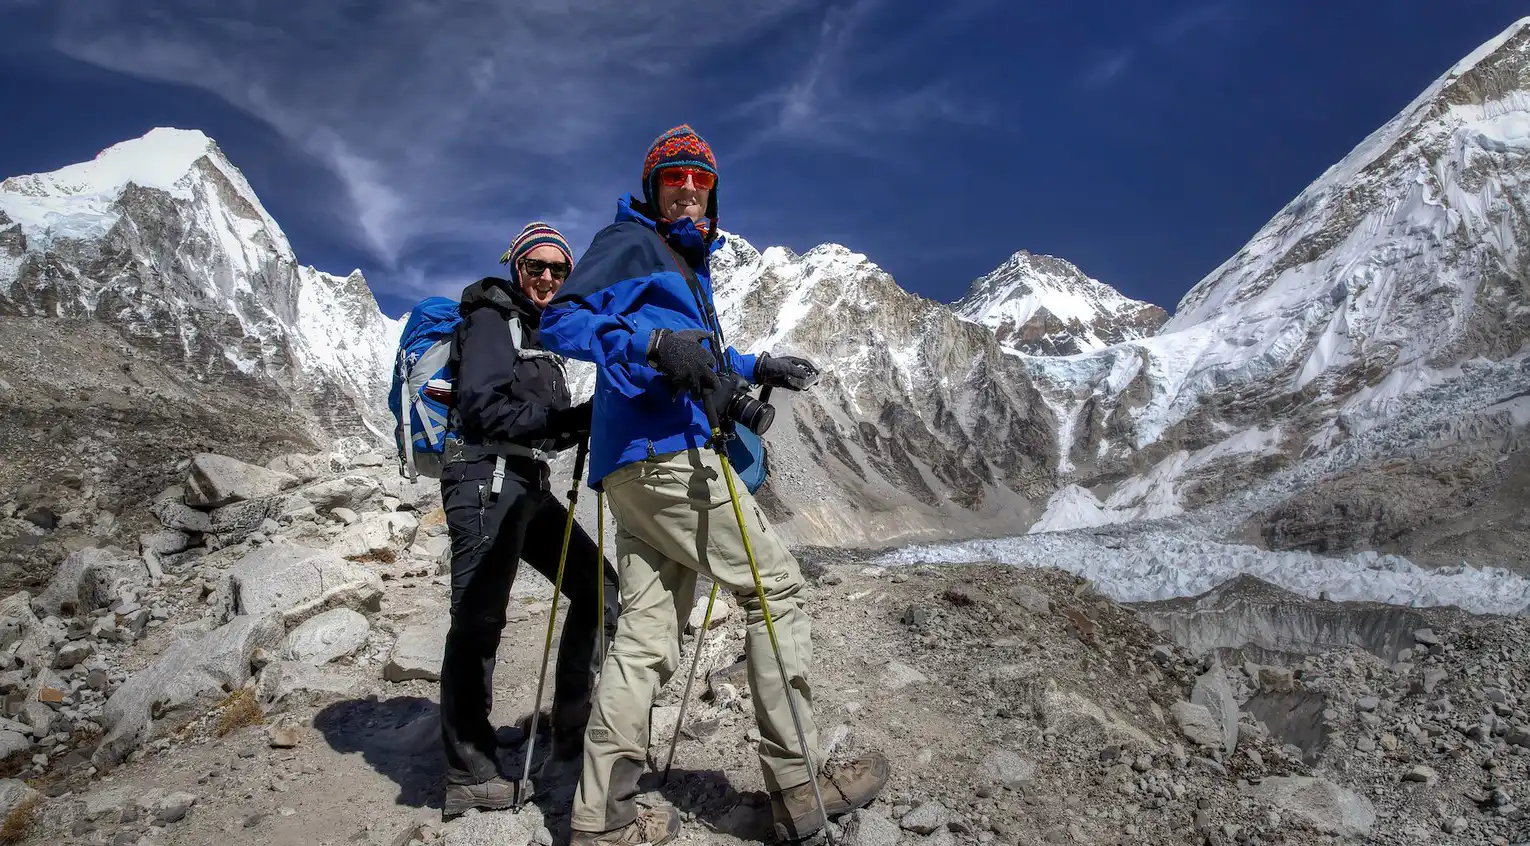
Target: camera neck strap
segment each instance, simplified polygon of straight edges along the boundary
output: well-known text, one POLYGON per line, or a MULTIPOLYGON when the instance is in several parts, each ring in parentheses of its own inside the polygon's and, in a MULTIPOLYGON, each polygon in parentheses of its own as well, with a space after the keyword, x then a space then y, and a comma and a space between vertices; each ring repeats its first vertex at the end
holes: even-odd
POLYGON ((715 342, 713 352, 720 372, 732 373, 725 351, 726 344, 719 320, 713 307, 711 300, 702 289, 697 274, 679 253, 675 251, 662 234, 654 230, 650 230, 662 244, 679 271, 685 279, 708 328, 714 335, 715 342))

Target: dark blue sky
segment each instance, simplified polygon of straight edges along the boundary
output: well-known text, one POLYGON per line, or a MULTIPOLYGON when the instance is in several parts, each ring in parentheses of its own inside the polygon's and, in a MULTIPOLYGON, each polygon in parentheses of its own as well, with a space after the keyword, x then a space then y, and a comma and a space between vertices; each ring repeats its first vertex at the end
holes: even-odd
POLYGON ((712 143, 720 159, 722 224, 761 247, 780 243, 800 252, 830 240, 866 254, 912 291, 947 302, 1019 248, 1058 255, 1134 297, 1172 308, 1186 290, 1240 247, 1275 212, 1460 58, 1526 13, 1523 0, 1334 0, 1032 3, 769 0, 729 10, 669 2, 235 3, 230 0, 152 0, 106 4, 75 0, 0 0, 0 111, 13 121, 0 138, 0 176, 51 170, 160 125, 202 129, 218 141, 286 231, 301 261, 339 274, 360 266, 391 315, 428 293, 454 293, 478 276, 501 271, 496 258, 527 219, 552 219, 581 250, 610 216, 619 193, 636 188, 643 154, 653 135, 688 121, 712 143))

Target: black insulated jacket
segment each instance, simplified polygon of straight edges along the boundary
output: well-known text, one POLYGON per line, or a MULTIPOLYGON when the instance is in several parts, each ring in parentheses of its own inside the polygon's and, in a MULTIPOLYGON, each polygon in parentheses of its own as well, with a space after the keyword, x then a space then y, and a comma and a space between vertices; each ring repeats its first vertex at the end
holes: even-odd
POLYGON ((510 280, 487 276, 463 290, 459 308, 463 318, 456 331, 453 356, 456 427, 465 445, 516 444, 543 449, 557 433, 547 431, 548 408, 568 409, 572 402, 562 359, 542 347, 538 328, 542 311, 510 280), (518 349, 508 320, 519 317, 521 341, 518 349))

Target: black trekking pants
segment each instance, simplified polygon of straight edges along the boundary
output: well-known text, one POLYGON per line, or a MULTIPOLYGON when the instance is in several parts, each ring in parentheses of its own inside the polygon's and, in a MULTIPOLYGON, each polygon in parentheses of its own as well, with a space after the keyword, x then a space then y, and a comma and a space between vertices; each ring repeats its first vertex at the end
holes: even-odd
MULTIPOLYGON (((554 583, 568 511, 565 503, 547 489, 546 466, 514 461, 496 498, 490 490, 490 479, 442 480, 443 503, 452 544, 450 619, 440 678, 441 720, 449 783, 475 783, 506 775, 500 771, 495 731, 488 718, 492 707, 493 673, 512 586, 521 558, 554 583)), ((596 659, 595 643, 599 597, 596 575, 597 545, 576 521, 571 533, 558 612, 563 627, 552 683, 552 724, 555 746, 582 748, 583 729, 588 720, 596 659)), ((619 606, 619 591, 616 570, 608 560, 601 563, 605 584, 605 635, 608 648, 615 633, 619 606)), ((544 636, 536 636, 539 657, 544 636)))

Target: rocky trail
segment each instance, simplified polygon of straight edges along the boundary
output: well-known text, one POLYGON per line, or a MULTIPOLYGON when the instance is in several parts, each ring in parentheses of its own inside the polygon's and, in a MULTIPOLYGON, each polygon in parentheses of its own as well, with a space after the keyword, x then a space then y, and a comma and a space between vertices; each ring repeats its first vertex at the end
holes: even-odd
MULTIPOLYGON (((823 742, 836 757, 879 747, 892 759, 893 781, 874 805, 843 820, 837 843, 865 845, 994 843, 1530 843, 1530 620, 1432 609, 1306 600, 1245 576, 1195 598, 1121 606, 1063 570, 993 565, 872 566, 855 552, 802 550, 814 623, 815 703, 823 742)), ((41 844, 495 844, 566 843, 571 784, 556 785, 521 812, 476 813, 442 824, 436 678, 446 619, 445 531, 433 482, 406 484, 377 456, 284 456, 261 468, 206 453, 189 462, 185 484, 164 492, 151 509, 160 529, 140 536, 138 550, 83 548, 67 556, 46 588, 0 601, 0 776, 0 842, 41 844)), ((742 622, 726 601, 713 616, 669 783, 650 773, 645 801, 673 802, 686 813, 682 844, 771 842, 742 647, 742 622)), ((525 749, 518 723, 533 701, 552 585, 522 567, 500 653, 494 708, 508 770, 519 774, 525 749)), ((685 683, 683 669, 663 690, 652 716, 651 763, 661 767, 685 683)), ((705 603, 701 593, 683 642, 682 668, 689 668, 705 603)), ((13 503, 0 516, 14 531, 42 531, 13 503)))

